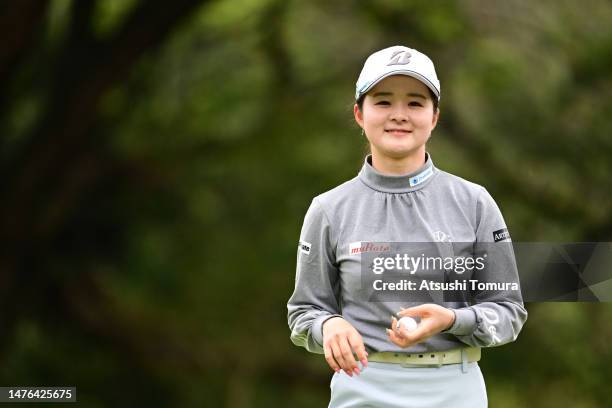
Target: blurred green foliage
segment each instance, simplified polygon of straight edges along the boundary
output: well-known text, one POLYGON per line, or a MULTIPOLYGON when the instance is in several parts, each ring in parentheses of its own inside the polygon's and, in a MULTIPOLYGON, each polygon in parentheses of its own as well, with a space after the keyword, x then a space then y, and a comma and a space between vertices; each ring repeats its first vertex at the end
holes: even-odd
MULTIPOLYGON (((2 63, 0 105, 3 236, 8 245, 1 258, 0 384, 9 385, 77 385, 78 400, 86 406, 326 407, 330 374, 323 358, 292 346, 286 321, 286 302, 293 288, 296 244, 303 217, 312 197, 356 175, 367 145, 352 117, 354 84, 366 56, 377 49, 401 43, 421 50, 434 59, 442 85, 441 120, 428 147, 438 167, 485 186, 497 200, 516 241, 609 241, 612 229, 611 169, 612 143, 612 4, 603 0, 559 1, 320 1, 242 0, 147 2, 109 0, 87 1, 9 2, 2 9, 7 33, 2 63), (30 30, 20 44, 15 24, 30 30), (16 12, 27 7, 40 13, 16 12)), ((482 365, 492 407, 607 407, 612 369, 612 309, 606 304, 550 304, 528 304, 530 317, 516 343, 485 351, 482 365)))

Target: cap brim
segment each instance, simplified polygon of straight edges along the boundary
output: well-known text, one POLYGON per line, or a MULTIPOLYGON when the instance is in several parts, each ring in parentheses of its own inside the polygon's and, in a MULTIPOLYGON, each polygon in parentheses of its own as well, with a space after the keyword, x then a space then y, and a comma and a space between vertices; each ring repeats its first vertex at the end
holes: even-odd
POLYGON ((387 72, 380 76, 367 87, 359 92, 356 96, 356 100, 357 99, 368 92, 371 89, 378 83, 385 78, 394 75, 406 75, 414 78, 425 84, 434 94, 439 101, 440 97, 440 94, 436 87, 424 76, 414 71, 408 70, 397 70, 393 71, 387 72))

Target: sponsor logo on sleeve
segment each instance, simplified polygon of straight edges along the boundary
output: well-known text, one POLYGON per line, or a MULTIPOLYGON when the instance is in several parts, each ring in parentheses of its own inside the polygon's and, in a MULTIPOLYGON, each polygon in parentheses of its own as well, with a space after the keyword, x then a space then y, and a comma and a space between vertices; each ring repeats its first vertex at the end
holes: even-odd
POLYGON ((306 255, 309 255, 310 253, 311 248, 311 244, 307 242, 303 241, 299 241, 298 246, 299 250, 306 255))
POLYGON ((493 236, 494 242, 498 242, 506 239, 510 239, 510 235, 508 229, 504 228, 499 230, 493 231, 493 236))

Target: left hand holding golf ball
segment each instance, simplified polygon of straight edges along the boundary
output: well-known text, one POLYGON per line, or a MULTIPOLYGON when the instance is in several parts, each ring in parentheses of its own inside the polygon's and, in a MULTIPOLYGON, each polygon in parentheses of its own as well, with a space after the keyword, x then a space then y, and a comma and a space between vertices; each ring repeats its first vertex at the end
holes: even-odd
POLYGON ((423 341, 432 336, 451 327, 454 323, 455 315, 452 310, 436 304, 424 304, 406 309, 402 309, 396 315, 400 317, 399 321, 393 315, 391 325, 391 329, 387 329, 387 334, 390 340, 395 344, 403 348, 408 347, 423 341), (419 324, 413 319, 416 317, 420 318, 419 324))
POLYGON ((411 332, 417 329, 418 324, 417 323, 413 318, 408 316, 405 316, 400 318, 397 325, 398 329, 404 329, 408 332, 411 332))

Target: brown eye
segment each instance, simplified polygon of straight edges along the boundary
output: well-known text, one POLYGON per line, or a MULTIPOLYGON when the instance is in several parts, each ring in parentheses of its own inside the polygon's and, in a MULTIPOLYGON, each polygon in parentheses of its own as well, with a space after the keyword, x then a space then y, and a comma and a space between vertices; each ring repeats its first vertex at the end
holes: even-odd
POLYGON ((387 101, 379 101, 381 102, 377 102, 376 105, 389 105, 389 102, 387 101))

